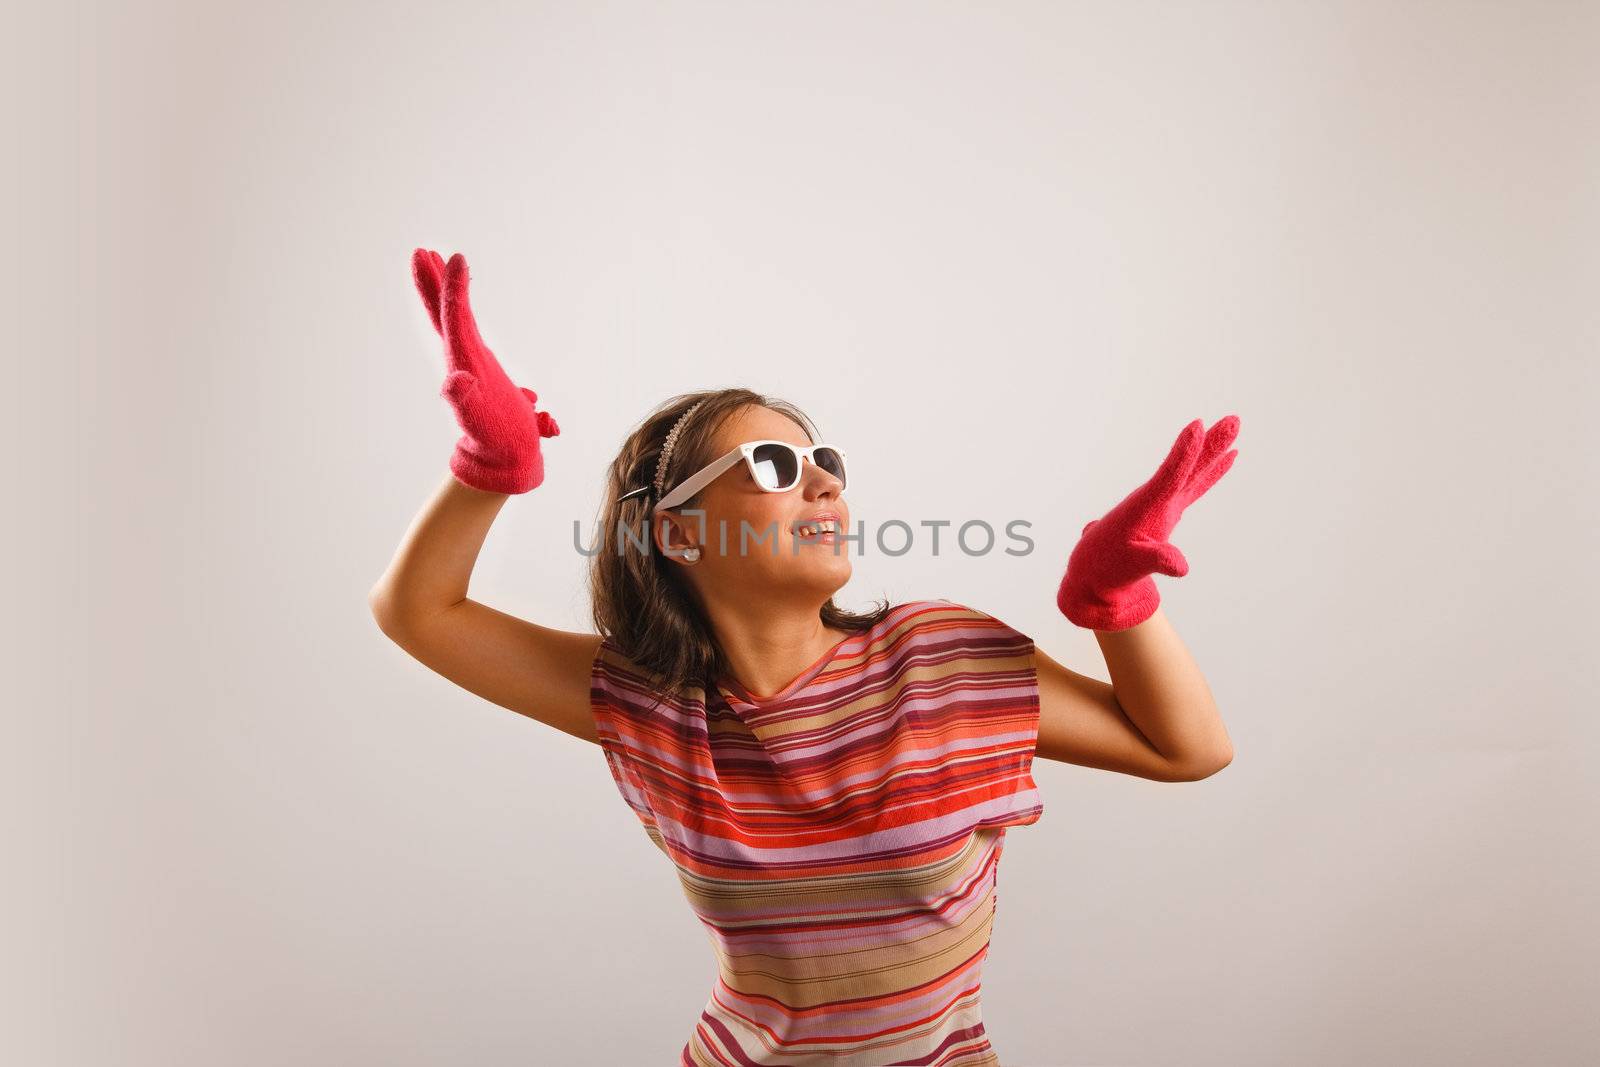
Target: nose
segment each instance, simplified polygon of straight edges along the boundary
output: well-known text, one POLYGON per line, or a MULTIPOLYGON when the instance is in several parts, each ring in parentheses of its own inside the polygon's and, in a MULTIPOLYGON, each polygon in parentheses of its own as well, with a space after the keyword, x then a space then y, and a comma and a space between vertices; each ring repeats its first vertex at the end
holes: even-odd
POLYGON ((843 489, 843 483, 835 476, 808 459, 803 465, 804 491, 807 499, 831 496, 836 498, 843 489))

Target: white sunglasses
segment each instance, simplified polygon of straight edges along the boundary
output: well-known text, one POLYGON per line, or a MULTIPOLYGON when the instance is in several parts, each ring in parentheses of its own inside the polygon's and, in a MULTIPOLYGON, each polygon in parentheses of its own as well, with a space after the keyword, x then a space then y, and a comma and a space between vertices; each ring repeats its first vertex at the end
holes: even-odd
MULTIPOLYGON (((847 484, 844 451, 834 446, 822 443, 800 446, 777 440, 755 440, 740 444, 683 481, 653 506, 652 511, 668 510, 686 501, 741 460, 746 464, 756 485, 764 491, 774 493, 791 491, 800 484, 804 462, 810 462, 839 480, 842 488, 847 484)), ((623 500, 650 491, 653 486, 644 486, 623 495, 623 500)))

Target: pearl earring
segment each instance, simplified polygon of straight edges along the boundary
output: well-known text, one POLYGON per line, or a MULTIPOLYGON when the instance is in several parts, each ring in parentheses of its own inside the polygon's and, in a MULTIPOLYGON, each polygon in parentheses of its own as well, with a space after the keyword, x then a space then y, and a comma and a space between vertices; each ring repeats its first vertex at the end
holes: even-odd
POLYGON ((684 550, 682 554, 683 558, 689 562, 693 562, 697 561, 700 555, 700 549, 691 547, 684 550))

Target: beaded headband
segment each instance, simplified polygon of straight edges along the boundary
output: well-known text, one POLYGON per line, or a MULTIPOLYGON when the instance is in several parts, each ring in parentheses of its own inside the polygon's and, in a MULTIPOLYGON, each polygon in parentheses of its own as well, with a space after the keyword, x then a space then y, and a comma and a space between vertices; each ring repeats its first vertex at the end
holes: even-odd
POLYGON ((642 486, 622 495, 618 500, 624 500, 653 489, 654 499, 660 499, 663 495, 663 479, 669 463, 671 452, 684 424, 705 401, 703 400, 694 404, 681 415, 666 435, 658 460, 652 485, 642 486))

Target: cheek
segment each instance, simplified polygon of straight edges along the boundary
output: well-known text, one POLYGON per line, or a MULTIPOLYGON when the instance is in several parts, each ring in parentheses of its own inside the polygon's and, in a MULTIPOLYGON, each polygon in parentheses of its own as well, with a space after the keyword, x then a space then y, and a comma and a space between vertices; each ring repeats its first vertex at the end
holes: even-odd
POLYGON ((750 494, 727 501, 726 506, 713 511, 709 505, 706 520, 706 543, 713 553, 720 553, 725 543, 726 564, 736 567, 754 567, 758 569, 774 566, 789 549, 786 530, 787 512, 777 494, 750 494), (741 532, 744 528, 743 550, 741 554, 741 532))
POLYGON ((732 552, 736 552, 742 526, 748 528, 747 538, 753 541, 756 537, 765 536, 769 538, 775 533, 782 535, 787 512, 778 494, 753 493, 734 496, 722 507, 708 514, 708 536, 715 538, 719 536, 719 523, 725 525, 727 541, 732 552))

